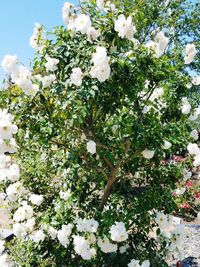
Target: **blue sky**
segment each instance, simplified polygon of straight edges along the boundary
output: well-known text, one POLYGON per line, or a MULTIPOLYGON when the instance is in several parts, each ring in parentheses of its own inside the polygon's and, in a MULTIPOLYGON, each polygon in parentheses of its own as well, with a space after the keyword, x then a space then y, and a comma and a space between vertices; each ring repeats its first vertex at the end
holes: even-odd
MULTIPOLYGON (((41 23, 49 29, 56 25, 63 25, 62 20, 61 11, 63 4, 66 0, 1 0, 0 7, 0 63, 5 54, 16 54, 21 61, 27 65, 29 65, 29 63, 34 54, 34 50, 29 46, 29 39, 32 34, 35 21, 36 22, 41 23)), ((1 67, 0 72, 0 81, 4 76, 4 72, 1 67)))

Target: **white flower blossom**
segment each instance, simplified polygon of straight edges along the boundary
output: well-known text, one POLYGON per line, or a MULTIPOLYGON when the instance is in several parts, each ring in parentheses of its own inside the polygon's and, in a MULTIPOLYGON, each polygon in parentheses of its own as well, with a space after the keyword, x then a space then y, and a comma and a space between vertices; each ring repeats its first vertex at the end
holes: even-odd
POLYGON ((195 85, 200 85, 200 75, 198 76, 196 76, 192 78, 192 84, 195 85))
POLYGON ((87 151, 92 154, 95 154, 96 152, 96 143, 94 141, 90 140, 87 142, 87 151))
POLYGON ((191 106, 187 98, 188 97, 184 97, 182 98, 182 102, 181 109, 182 113, 186 115, 190 113, 191 107, 191 106))
POLYGON ((45 235, 43 231, 44 230, 38 230, 34 232, 33 233, 30 238, 32 240, 36 243, 39 243, 40 241, 44 241, 45 237, 45 235))
POLYGON ((136 29, 132 22, 132 17, 130 16, 126 19, 124 15, 120 14, 115 22, 115 26, 114 27, 116 32, 118 32, 119 37, 123 38, 127 37, 130 41, 133 37, 133 35, 136 31, 136 29))
POLYGON ((77 86, 81 86, 82 82, 83 73, 82 72, 80 68, 78 66, 77 68, 73 68, 72 71, 70 78, 71 83, 77 86))
POLYGON ((155 151, 153 150, 144 149, 146 150, 142 151, 142 156, 147 159, 149 159, 153 158, 153 157, 155 153, 155 151))
POLYGON ((195 56, 197 52, 196 48, 194 44, 187 44, 185 49, 185 53, 184 62, 185 64, 189 64, 193 61, 195 56))
POLYGON ((168 150, 166 149, 170 149, 172 145, 171 142, 170 142, 166 140, 164 140, 164 142, 163 149, 168 150))
POLYGON ((123 222, 115 222, 115 224, 111 226, 110 230, 111 238, 113 241, 120 242, 124 241, 128 239, 128 234, 126 230, 125 225, 123 222))
POLYGON ((117 245, 110 242, 108 238, 106 237, 102 238, 104 239, 100 238, 98 240, 98 246, 100 247, 101 251, 105 253, 109 253, 116 252, 117 250, 117 245))
POLYGON ((16 55, 5 55, 1 63, 2 66, 5 71, 9 73, 12 73, 17 67, 18 60, 16 55))
POLYGON ((86 218, 82 219, 80 217, 77 221, 77 230, 80 232, 88 232, 92 233, 96 232, 99 225, 99 224, 96 220, 92 219, 84 219, 86 218))
POLYGON ((45 56, 46 61, 45 66, 47 71, 54 71, 52 72, 56 71, 58 67, 57 66, 59 62, 59 60, 55 58, 53 58, 48 55, 45 56))
POLYGON ((91 21, 89 16, 84 14, 79 14, 81 15, 78 15, 74 22, 75 27, 76 31, 78 31, 82 33, 82 34, 86 34, 88 30, 91 26, 91 21))
POLYGON ((66 190, 68 191, 60 191, 59 195, 61 199, 66 200, 66 202, 69 198, 71 194, 71 190, 66 190))
POLYGON ((155 220, 159 227, 161 228, 165 228, 167 227, 169 222, 168 220, 168 216, 162 212, 158 212, 157 211, 155 220))
POLYGON ((194 139, 194 140, 198 140, 199 136, 199 134, 197 130, 195 129, 190 132, 190 137, 194 139))
POLYGON ((29 198, 32 204, 39 206, 40 206, 43 201, 43 196, 42 195, 32 194, 31 194, 30 198, 29 198))
POLYGON ((69 224, 65 225, 62 225, 62 229, 57 231, 57 236, 60 243, 66 248, 67 248, 67 245, 68 247, 70 240, 69 242, 69 238, 72 232, 73 226, 73 224, 69 224))
POLYGON ((197 144, 195 143, 189 143, 187 147, 187 149, 190 155, 196 155, 200 154, 200 150, 197 144))

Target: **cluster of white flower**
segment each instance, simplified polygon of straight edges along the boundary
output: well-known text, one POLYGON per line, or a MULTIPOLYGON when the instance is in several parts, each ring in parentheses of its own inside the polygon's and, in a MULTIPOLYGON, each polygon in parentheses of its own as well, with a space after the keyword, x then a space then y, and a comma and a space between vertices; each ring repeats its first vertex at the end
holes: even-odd
POLYGON ((109 58, 107 55, 107 53, 106 48, 99 46, 96 48, 96 52, 92 55, 92 61, 94 66, 92 68, 90 72, 92 78, 96 78, 101 82, 103 82, 109 78, 110 74, 109 58))
POLYGON ((72 9, 74 9, 74 5, 68 2, 65 2, 62 9, 62 15, 64 23, 67 25, 69 31, 70 30, 73 32, 79 32, 82 34, 86 34, 87 36, 88 41, 91 43, 97 39, 100 35, 100 31, 95 29, 92 25, 91 21, 89 16, 84 14, 80 14, 77 16, 73 13, 72 9))
POLYGON ((172 255, 174 257, 178 259, 182 259, 183 255, 183 238, 184 234, 183 227, 184 226, 180 225, 180 221, 177 223, 174 217, 170 215, 165 214, 162 212, 157 212, 156 214, 155 221, 158 225, 158 226, 161 230, 160 236, 156 237, 158 238, 156 239, 161 241, 163 237, 164 239, 167 244, 167 251, 168 255, 172 255))
POLYGON ((38 92, 39 88, 38 84, 33 83, 32 81, 33 77, 31 76, 31 72, 25 67, 18 63, 18 60, 16 55, 12 56, 10 55, 6 55, 3 60, 2 62, 2 66, 6 72, 8 72, 10 75, 13 83, 14 83, 20 87, 23 91, 24 93, 28 95, 33 96, 38 92))
POLYGON ((185 64, 189 64, 193 61, 195 56, 197 52, 196 48, 194 44, 187 44, 185 49, 185 53, 184 60, 185 64))
POLYGON ((115 31, 118 32, 119 37, 124 38, 128 38, 130 40, 132 39, 134 34, 136 31, 136 29, 132 22, 132 17, 130 16, 126 19, 124 15, 122 14, 118 16, 117 20, 115 20, 114 27, 115 31))
POLYGON ((158 32, 155 38, 155 41, 151 41, 147 42, 145 46, 148 50, 149 52, 153 52, 153 54, 154 54, 156 58, 158 58, 163 54, 166 49, 169 42, 169 38, 166 37, 162 31, 158 32))
POLYGON ((30 42, 29 42, 31 47, 36 50, 41 51, 41 50, 43 47, 44 43, 43 28, 41 24, 37 23, 35 23, 35 25, 32 36, 30 38, 30 42))

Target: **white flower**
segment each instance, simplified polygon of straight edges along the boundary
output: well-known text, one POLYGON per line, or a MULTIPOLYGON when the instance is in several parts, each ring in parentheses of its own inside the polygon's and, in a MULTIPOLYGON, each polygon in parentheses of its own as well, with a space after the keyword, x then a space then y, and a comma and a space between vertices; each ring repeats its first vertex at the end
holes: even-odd
POLYGON ((164 141, 163 149, 167 150, 167 149, 171 148, 172 145, 169 141, 165 140, 164 141))
POLYGON ((74 5, 73 4, 69 2, 65 2, 62 9, 62 16, 63 20, 66 25, 69 23, 71 17, 70 14, 72 8, 74 8, 74 5))
POLYGON ((188 180, 192 175, 192 172, 187 170, 185 167, 182 171, 184 181, 188 180))
POLYGON ((128 267, 140 267, 140 263, 139 260, 132 259, 130 263, 129 262, 128 267))
POLYGON ((30 220, 29 218, 25 224, 26 231, 30 233, 31 232, 33 231, 35 224, 35 218, 30 218, 30 220))
POLYGON ((159 55, 161 56, 164 52, 167 47, 169 40, 170 39, 166 37, 162 31, 160 31, 156 36, 155 38, 157 42, 158 40, 159 48, 159 55))
POLYGON ((146 149, 142 152, 143 157, 147 159, 149 159, 153 158, 155 151, 146 149))
POLYGON ((68 247, 70 241, 69 240, 69 236, 71 235, 73 227, 73 224, 69 224, 65 225, 62 225, 62 229, 57 231, 57 237, 60 243, 66 248, 67 248, 67 245, 68 247))
POLYGON ((77 221, 77 230, 80 232, 88 232, 92 233, 96 232, 99 225, 99 223, 95 220, 93 218, 91 219, 84 219, 86 218, 82 219, 80 217, 77 221))
POLYGON ((49 71, 53 71, 57 70, 58 67, 57 66, 59 62, 59 60, 55 58, 51 58, 50 56, 46 55, 45 58, 47 62, 45 64, 46 70, 49 71))
POLYGON ((187 98, 185 97, 183 97, 182 100, 181 110, 183 114, 187 114, 185 115, 189 114, 190 110, 191 110, 191 106, 187 98))
POLYGON ((79 14, 81 15, 78 15, 74 22, 75 27, 76 31, 78 31, 82 33, 82 34, 86 34, 88 30, 91 26, 91 22, 90 17, 84 14, 79 14))
POLYGON ((168 44, 169 40, 169 38, 165 37, 164 33, 161 31, 156 35, 155 40, 156 41, 151 41, 151 40, 146 43, 145 47, 148 49, 149 53, 152 52, 156 58, 159 58, 164 52, 168 44))
POLYGON ((194 44, 187 44, 185 49, 185 53, 184 62, 186 64, 190 64, 193 60, 197 52, 196 48, 194 44))
POLYGON ((16 164, 12 164, 8 170, 7 175, 8 179, 13 182, 15 182, 19 180, 20 176, 20 170, 18 165, 16 164))
POLYGON ((35 23, 35 25, 32 36, 31 35, 29 43, 32 48, 36 50, 40 50, 42 48, 43 42, 43 28, 41 24, 37 23, 35 23))
POLYGON ((90 140, 87 142, 87 151, 92 154, 95 154, 96 152, 96 143, 94 141, 90 140))
POLYGON ((192 80, 192 84, 195 85, 200 85, 200 74, 199 76, 193 77, 192 80))
POLYGON ((198 155, 195 155, 193 163, 193 166, 196 167, 200 166, 200 154, 196 154, 198 155))
POLYGON ((190 132, 190 137, 194 139, 194 140, 198 140, 199 136, 199 134, 197 130, 195 129, 190 132))
POLYGON ((197 144, 193 143, 189 143, 187 147, 187 149, 190 155, 196 155, 200 154, 200 150, 197 144))
POLYGON ((44 241, 45 237, 45 235, 43 231, 41 230, 37 230, 39 231, 35 231, 31 236, 30 239, 34 241, 35 243, 39 243, 40 241, 44 241))
POLYGON ((71 190, 66 190, 68 191, 60 191, 59 195, 61 199, 66 200, 68 200, 71 194, 71 190))
POLYGON ((5 246, 5 241, 1 240, 0 241, 0 253, 1 255, 4 250, 5 248, 4 244, 5 246))
POLYGON ((104 82, 106 80, 110 77, 110 67, 107 63, 106 65, 98 66, 96 66, 92 67, 90 74, 91 74, 92 78, 97 78, 100 82, 104 82))
POLYGON ((1 255, 0 256, 0 266, 3 267, 11 267, 8 256, 8 254, 3 254, 1 255))
POLYGON ((87 39, 90 43, 94 43, 92 42, 95 41, 100 35, 100 31, 95 29, 94 27, 90 27, 89 29, 88 27, 87 34, 87 39))
POLYGON ((164 89, 161 87, 157 88, 156 87, 149 99, 152 101, 154 101, 154 100, 159 98, 163 96, 164 93, 164 89))
POLYGON ((105 0, 96 0, 96 4, 99 10, 103 10, 104 8, 105 0))
POLYGON ((185 188, 179 188, 175 190, 176 195, 178 195, 179 196, 184 194, 186 190, 185 188))
POLYGON ((157 211, 155 220, 159 227, 162 228, 166 228, 168 224, 168 216, 166 215, 162 212, 158 212, 157 211))
POLYGON ((108 64, 109 60, 109 58, 107 56, 107 51, 105 47, 98 46, 96 49, 96 51, 97 52, 93 53, 92 57, 92 61, 94 65, 95 66, 99 66, 108 64))
POLYGON ((9 201, 15 201, 17 199, 17 195, 23 195, 25 190, 21 183, 21 182, 18 181, 14 183, 9 185, 6 190, 6 193, 9 201))
POLYGON ((73 68, 72 71, 72 72, 70 77, 71 83, 77 86, 81 86, 82 82, 82 76, 83 74, 80 68, 78 66, 77 68, 73 68))
POLYGON ((26 204, 22 205, 24 206, 19 207, 16 211, 13 216, 13 220, 17 222, 24 221, 26 219, 30 219, 33 215, 33 210, 31 206, 26 204))
POLYGON ((11 139, 13 134, 17 133, 18 129, 16 125, 12 124, 12 118, 11 114, 8 113, 7 110, 0 110, 0 139, 11 139))
POLYGON ((120 242, 127 240, 128 236, 128 234, 126 230, 125 225, 123 222, 115 222, 115 224, 111 226, 110 230, 111 238, 113 241, 120 242))
POLYGON ((158 58, 160 54, 159 51, 159 43, 157 42, 152 41, 148 41, 145 46, 147 49, 149 53, 153 53, 155 56, 156 57, 158 58))
POLYGON ((95 249, 94 248, 90 248, 89 243, 84 237, 80 236, 74 236, 73 242, 74 246, 74 248, 75 252, 79 255, 85 260, 90 260, 96 253, 95 249))
POLYGON ((13 55, 5 55, 3 59, 1 64, 3 68, 6 72, 11 73, 16 70, 18 60, 16 55, 12 56, 13 55))
POLYGON ((116 252, 117 250, 117 245, 110 242, 108 238, 106 237, 102 238, 104 239, 99 238, 98 241, 98 246, 100 247, 101 251, 105 253, 109 253, 116 252))
POLYGON ((120 14, 122 15, 119 15, 117 20, 115 21, 115 25, 114 27, 116 32, 118 32, 119 37, 123 38, 127 37, 130 41, 133 37, 133 35, 136 31, 136 29, 132 22, 132 17, 130 16, 126 19, 124 15, 120 14))
POLYGON ((13 224, 13 233, 16 237, 20 237, 25 238, 25 237, 27 234, 25 225, 20 223, 17 223, 13 224))
POLYGON ((200 222, 200 211, 197 215, 197 218, 200 222))
POLYGON ((142 262, 141 267, 150 267, 150 263, 149 260, 146 260, 142 262))
POLYGON ((53 240, 55 240, 58 234, 58 232, 54 227, 50 226, 49 226, 48 230, 48 234, 50 235, 53 240))
POLYGON ((42 195, 32 194, 29 199, 30 199, 31 203, 35 205, 40 206, 43 201, 43 196, 42 195))
POLYGON ((94 65, 91 70, 90 73, 93 78, 97 78, 100 82, 103 82, 109 78, 110 74, 110 67, 108 63, 109 62, 109 58, 107 57, 107 53, 106 48, 98 46, 95 53, 93 53, 92 57, 92 61, 94 65))
POLYGON ((38 81, 42 82, 43 88, 46 88, 52 85, 52 83, 56 80, 56 76, 53 74, 50 75, 41 77, 40 75, 36 75, 35 77, 36 77, 38 81))

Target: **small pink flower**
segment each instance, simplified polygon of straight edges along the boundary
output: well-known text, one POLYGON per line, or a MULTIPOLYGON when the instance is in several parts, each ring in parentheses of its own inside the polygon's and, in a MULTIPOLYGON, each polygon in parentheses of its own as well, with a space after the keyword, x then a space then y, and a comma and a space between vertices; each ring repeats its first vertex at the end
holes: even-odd
POLYGON ((187 203, 182 203, 181 205, 180 203, 180 208, 186 209, 190 208, 190 205, 187 203))
POLYGON ((195 196, 194 194, 195 198, 200 199, 200 190, 199 192, 195 192, 195 196))
POLYGON ((190 187, 194 184, 190 181, 186 181, 186 184, 185 182, 186 187, 190 187))

